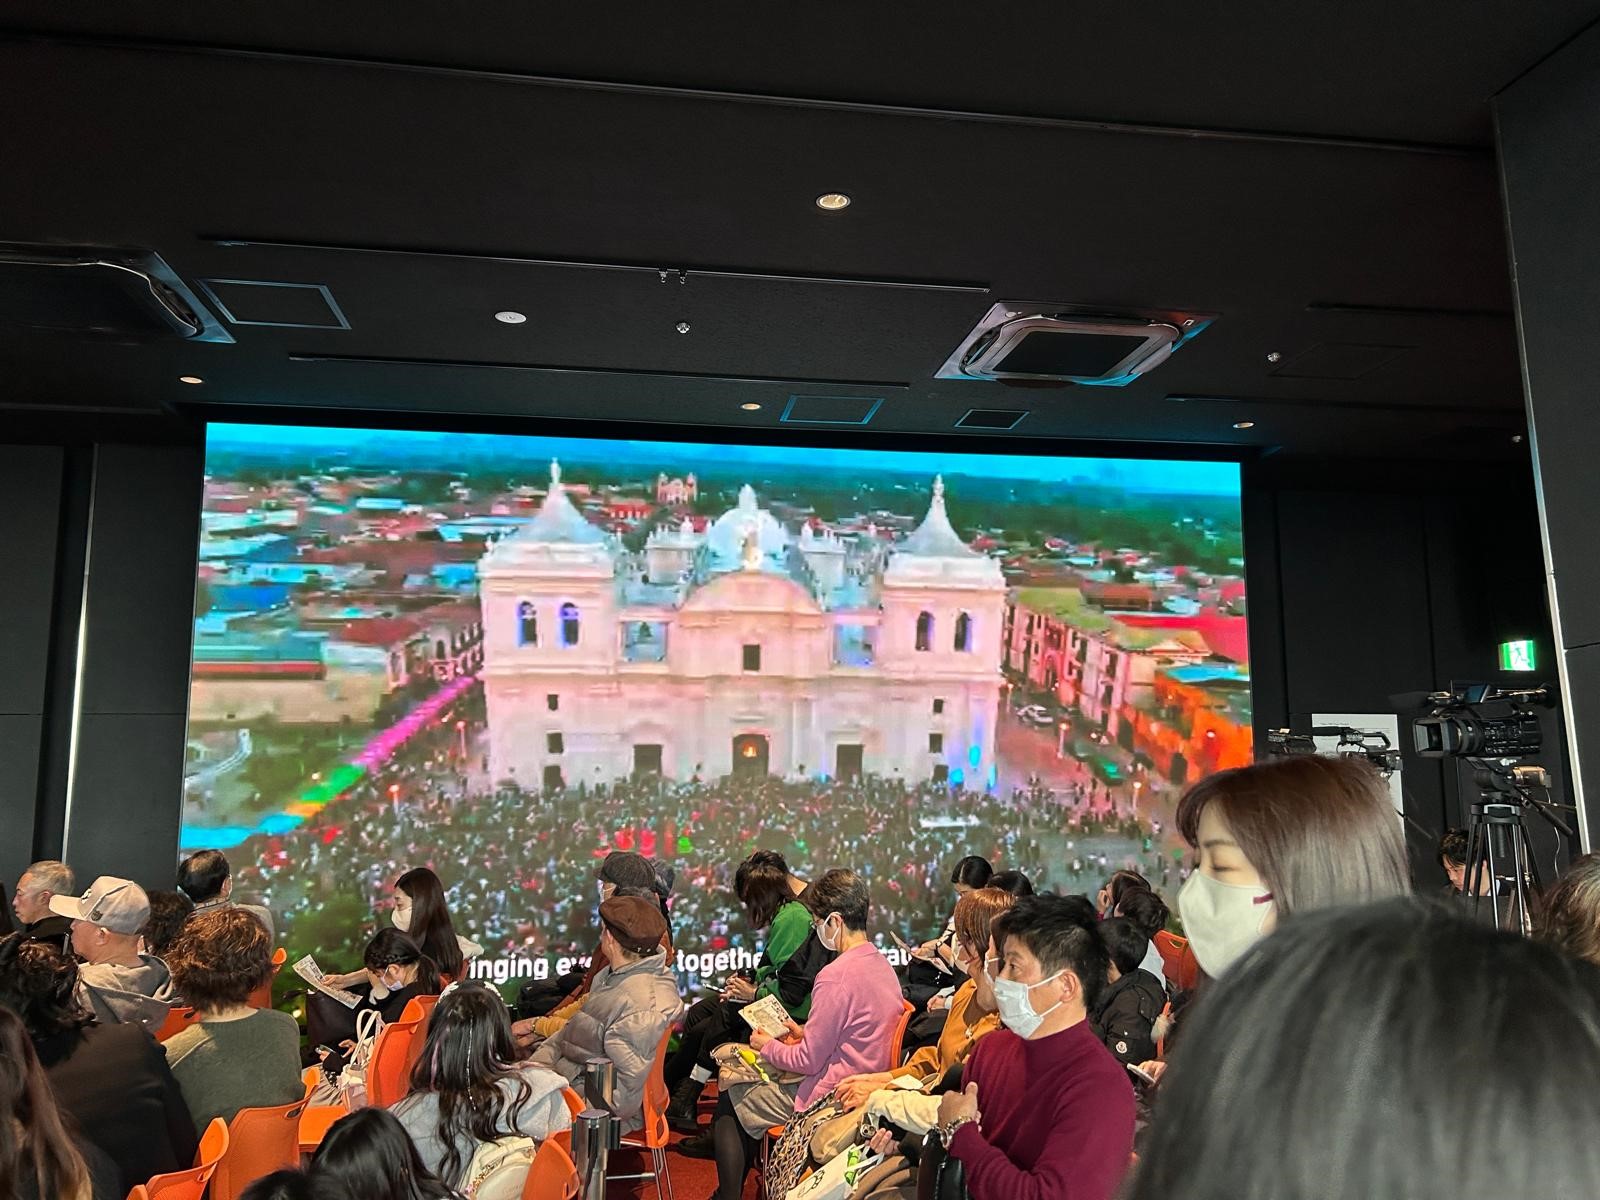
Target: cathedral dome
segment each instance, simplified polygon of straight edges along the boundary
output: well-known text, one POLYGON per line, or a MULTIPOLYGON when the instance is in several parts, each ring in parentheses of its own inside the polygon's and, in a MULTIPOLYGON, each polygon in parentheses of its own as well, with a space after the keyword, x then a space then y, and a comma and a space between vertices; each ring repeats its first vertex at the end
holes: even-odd
POLYGON ((740 489, 738 504, 717 518, 707 532, 706 543, 714 571, 740 570, 745 564, 746 545, 752 538, 763 559, 782 560, 791 539, 779 521, 769 512, 759 507, 754 490, 748 484, 740 489))

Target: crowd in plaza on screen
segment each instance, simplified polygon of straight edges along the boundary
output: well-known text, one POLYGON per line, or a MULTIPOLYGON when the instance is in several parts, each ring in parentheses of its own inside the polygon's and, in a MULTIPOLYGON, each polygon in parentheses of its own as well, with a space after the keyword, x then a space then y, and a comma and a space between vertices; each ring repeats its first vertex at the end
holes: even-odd
MULTIPOLYGON (((455 810, 461 842, 401 871, 376 853, 395 833, 376 810, 329 814, 271 875, 304 880, 295 905, 345 898, 356 927, 381 926, 353 951, 327 954, 331 983, 355 993, 354 1010, 318 993, 305 999, 307 1029, 263 1000, 288 893, 255 888, 216 850, 186 858, 171 889, 106 875, 83 884, 66 863, 35 862, 17 882, 13 905, 21 929, 0 940, 0 1196, 105 1200, 213 1157, 247 1110, 320 1102, 334 1108, 306 1159, 228 1186, 247 1200, 399 1200, 479 1196, 559 1160, 587 1060, 609 1058, 616 1078, 606 1102, 625 1132, 676 1127, 671 1156, 713 1160, 718 1200, 745 1196, 752 1174, 774 1199, 843 1153, 863 1161, 846 1194, 900 1200, 930 1185, 977 1200, 1444 1197, 1600 1196, 1599 1101, 1587 1084, 1600 1069, 1600 856, 1580 858, 1543 898, 1532 939, 1498 930, 1412 872, 1384 783, 1359 761, 1290 757, 1202 779, 1182 797, 1175 820, 1192 866, 1177 887, 1120 864, 1080 894, 1038 888, 1048 809, 982 799, 979 826, 921 825, 939 795, 877 780, 821 787, 771 781, 754 789, 766 808, 741 807, 733 785, 624 785, 587 795, 588 813, 517 828, 510 809, 455 810), (765 947, 757 963, 683 1005, 673 967, 675 942, 736 906, 765 947), (579 948, 586 962, 507 997, 470 974, 481 936, 579 948), (380 1108, 356 1086, 374 1028, 416 1018, 427 1030, 397 1099, 380 1108), (650 847, 613 844, 642 806, 693 807, 650 847), (888 928, 931 932, 897 968, 876 943, 888 928), (771 996, 786 1020, 752 1030, 740 1011, 771 996), (680 833, 697 850, 695 866, 677 865, 680 833), (865 848, 894 838, 894 867, 865 848)), ((419 797, 412 820, 440 827, 447 803, 419 797)), ((1459 838, 1445 838, 1438 864, 1454 872, 1459 838)))

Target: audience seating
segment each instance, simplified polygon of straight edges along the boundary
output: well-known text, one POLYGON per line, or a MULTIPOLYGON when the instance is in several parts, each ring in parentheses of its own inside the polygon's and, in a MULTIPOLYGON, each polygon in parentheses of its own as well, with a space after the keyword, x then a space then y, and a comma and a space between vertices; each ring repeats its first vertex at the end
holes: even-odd
POLYGON ((579 1193, 580 1181, 574 1162, 564 1147, 554 1139, 549 1139, 540 1147, 534 1158, 524 1184, 521 1200, 575 1200, 579 1193))
POLYGON ((644 1087, 642 1116, 643 1126, 637 1139, 624 1138, 621 1145, 650 1151, 653 1171, 630 1175, 608 1175, 608 1180, 654 1179, 658 1199, 672 1200, 673 1193, 665 1152, 669 1139, 669 1126, 664 1113, 671 1098, 664 1080, 664 1066, 673 1032, 669 1027, 660 1041, 644 1087))
POLYGON ((1164 1005, 1157 1019, 1157 1026, 1161 1031, 1155 1039, 1156 1059, 1165 1059, 1166 1035, 1165 1026, 1170 1020, 1172 1013, 1172 1005, 1170 999, 1164 1005))
POLYGON ((915 1008, 911 1003, 902 1000, 902 1014, 895 1027, 890 1043, 888 1070, 893 1071, 903 1064, 904 1053, 904 1041, 910 1022, 915 1014, 915 1008))
MULTIPOLYGON (((300 1115, 297 1129, 300 1154, 309 1154, 315 1151, 331 1126, 349 1112, 343 1104, 311 1106, 308 1102, 300 1115)), ((302 1077, 305 1084, 305 1100, 308 1101, 320 1078, 320 1067, 312 1066, 305 1069, 302 1077)))
POLYGON ((1186 938, 1163 930, 1157 932, 1152 940, 1163 961, 1164 975, 1179 991, 1186 991, 1192 988, 1198 980, 1199 966, 1186 938))
POLYGON ((164 1042, 190 1026, 199 1018, 198 1010, 190 1007, 174 1005, 170 1007, 166 1019, 155 1035, 158 1041, 164 1042))
POLYGON ((366 1095, 369 1105, 388 1108, 409 1092, 409 1065, 420 1051, 422 1017, 398 1021, 384 1026, 375 1039, 365 1078, 366 1095))
POLYGON ((281 1106, 241 1109, 228 1125, 228 1147, 219 1164, 212 1180, 209 1200, 235 1200, 252 1181, 277 1170, 295 1168, 300 1163, 299 1122, 307 1106, 305 1099, 281 1106))
POLYGON ((581 1095, 571 1088, 567 1087, 562 1089, 562 1098, 571 1116, 575 1118, 586 1107, 586 1103, 581 1095))
POLYGON ((141 1187, 136 1187, 131 1195, 141 1195, 141 1200, 201 1200, 220 1162, 227 1152, 229 1144, 228 1126, 219 1118, 214 1118, 205 1131, 200 1142, 195 1166, 186 1170, 155 1176, 141 1187))
POLYGON ((287 953, 285 948, 279 947, 274 950, 271 960, 272 966, 272 973, 264 983, 252 992, 247 1002, 252 1007, 259 1009, 271 1008, 273 980, 286 962, 287 953))
POLYGON ((418 996, 409 1000, 401 1016, 401 1022, 418 1021, 416 1033, 409 1039, 404 1071, 405 1078, 409 1080, 413 1068, 420 1058, 431 1020, 432 1012, 438 1000, 438 996, 418 996))

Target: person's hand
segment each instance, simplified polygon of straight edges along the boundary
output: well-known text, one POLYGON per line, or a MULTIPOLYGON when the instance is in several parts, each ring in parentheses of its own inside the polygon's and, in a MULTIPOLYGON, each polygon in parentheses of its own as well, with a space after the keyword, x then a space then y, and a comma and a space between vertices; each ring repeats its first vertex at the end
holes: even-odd
POLYGON ((865 1105, 872 1092, 887 1085, 893 1077, 887 1072, 853 1074, 840 1081, 836 1088, 835 1096, 847 1112, 852 1111, 865 1105))
POLYGON ((932 940, 921 944, 910 951, 911 956, 917 958, 925 960, 931 959, 934 955, 938 944, 932 940))
POLYGON ((978 1105, 978 1092, 976 1083, 969 1083, 964 1091, 947 1093, 941 1098, 938 1115, 938 1123, 943 1126, 957 1120, 976 1120, 981 1116, 978 1105))
POLYGON ((525 1048, 540 1040, 539 1036, 535 1031, 535 1018, 529 1018, 515 1021, 511 1027, 514 1038, 519 1047, 525 1048))
POLYGON ((892 1130, 886 1127, 880 1127, 873 1135, 867 1145, 872 1152, 880 1155, 889 1153, 895 1149, 897 1143, 892 1130))
POLYGON ((735 976, 729 979, 723 990, 723 997, 738 1003, 747 1003, 753 1000, 755 996, 755 986, 752 981, 742 976, 735 976))
POLYGON ((946 1009, 949 1004, 949 997, 940 994, 936 994, 927 1001, 927 1009, 931 1011, 946 1009))
POLYGON ((771 1035, 760 1029, 753 1029, 749 1039, 749 1046, 758 1053, 763 1049, 765 1045, 774 1040, 771 1035))
POLYGON ((785 1021, 786 1031, 781 1040, 792 1045, 800 1043, 804 1035, 803 1027, 791 1019, 785 1021))
POLYGON ((1166 1060, 1148 1060, 1137 1064, 1138 1068, 1151 1076, 1154 1081, 1158 1083, 1167 1067, 1166 1060))

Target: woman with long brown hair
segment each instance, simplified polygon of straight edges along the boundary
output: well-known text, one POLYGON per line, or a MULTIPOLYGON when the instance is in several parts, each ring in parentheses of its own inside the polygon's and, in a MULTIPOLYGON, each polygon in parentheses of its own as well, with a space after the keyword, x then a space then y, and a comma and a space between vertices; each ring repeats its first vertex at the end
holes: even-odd
POLYGON ((0 1006, 0 1197, 18 1200, 116 1200, 121 1194, 115 1170, 103 1153, 70 1132, 21 1018, 0 1006))

